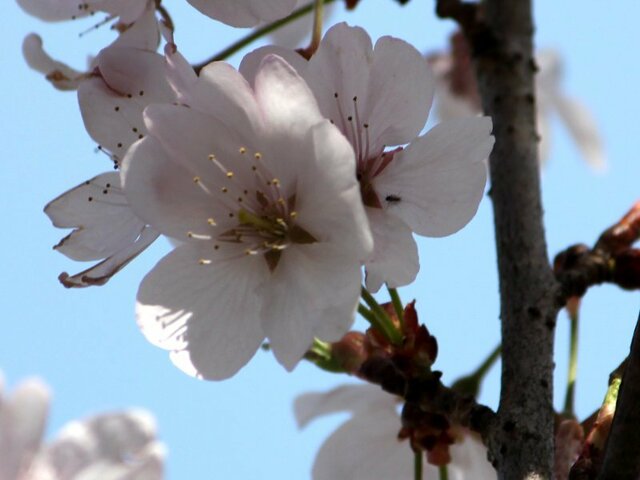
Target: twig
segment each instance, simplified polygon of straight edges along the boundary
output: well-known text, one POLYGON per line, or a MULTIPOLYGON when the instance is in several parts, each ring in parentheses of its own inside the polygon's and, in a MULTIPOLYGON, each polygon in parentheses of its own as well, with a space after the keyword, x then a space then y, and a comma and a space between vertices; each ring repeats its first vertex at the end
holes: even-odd
POLYGON ((597 480, 637 480, 640 476, 640 414, 640 317, 635 329, 627 362, 625 367, 619 392, 612 427, 606 443, 602 468, 597 480))

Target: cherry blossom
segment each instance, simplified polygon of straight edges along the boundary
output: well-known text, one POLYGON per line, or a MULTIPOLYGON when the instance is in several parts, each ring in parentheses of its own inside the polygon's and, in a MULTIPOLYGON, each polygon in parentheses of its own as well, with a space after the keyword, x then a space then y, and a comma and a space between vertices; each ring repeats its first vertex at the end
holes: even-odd
POLYGON ((251 27, 257 25, 262 22, 271 22, 285 17, 291 13, 296 6, 298 0, 187 0, 190 4, 204 14, 214 19, 235 27, 251 27))
MULTIPOLYGON (((602 140, 594 117, 582 102, 566 95, 561 89, 562 71, 562 60, 558 52, 549 49, 536 52, 536 60, 539 70, 536 76, 537 128, 540 135, 539 152, 542 164, 549 158, 551 141, 551 119, 555 114, 564 124, 587 164, 595 170, 605 170, 607 162, 602 140)), ((458 33, 451 37, 451 54, 431 54, 428 59, 436 75, 437 83, 437 114, 440 119, 445 120, 481 113, 482 109, 474 75, 472 71, 470 54, 468 45, 462 34, 458 33)))
MULTIPOLYGON (((90 179, 56 198, 45 207, 45 212, 57 228, 74 228, 73 232, 61 240, 55 249, 74 260, 81 261, 101 261, 92 267, 72 276, 64 273, 59 278, 66 287, 81 287, 103 284, 152 243, 160 235, 148 226, 133 213, 121 188, 120 175, 114 172, 107 172, 90 179)), ((96 73, 82 82, 78 89, 78 97, 82 115, 88 133, 99 144, 99 148, 118 166, 130 145, 148 133, 141 113, 148 104, 173 102, 176 97, 166 77, 164 58, 159 54, 138 49, 119 47, 109 47, 101 52, 96 59, 96 73)))
MULTIPOLYGON (((102 10, 108 14, 106 19, 93 27, 96 28, 109 21, 118 17, 120 19, 111 27, 120 34, 111 45, 115 47, 130 47, 153 51, 158 48, 160 37, 159 25, 155 13, 155 2, 151 0, 97 0, 81 3, 65 0, 17 0, 19 5, 30 14, 47 21, 78 19, 102 10)), ((44 49, 42 38, 33 32, 24 39, 22 49, 26 62, 31 68, 43 74, 58 90, 76 90, 83 81, 92 76, 97 65, 94 58, 89 60, 86 71, 81 71, 51 57, 44 49)))
MULTIPOLYGON (((319 393, 306 393, 295 399, 294 411, 299 427, 304 427, 313 420, 325 415, 346 411, 352 416, 326 440, 317 454, 313 469, 313 480, 331 480, 339 478, 354 480, 384 480, 392 478, 413 478, 414 455, 407 441, 398 440, 398 434, 401 427, 397 399, 373 385, 345 385, 327 392, 319 393)), ((447 467, 450 480, 493 480, 497 478, 496 472, 486 458, 487 452, 480 440, 471 434, 467 433, 460 437, 460 441, 450 447, 451 461, 447 467)), ((438 469, 431 465, 424 465, 424 479, 439 478, 438 469)))
MULTIPOLYGON (((336 128, 322 118, 312 93, 291 67, 278 56, 267 56, 257 71, 254 91, 236 70, 221 62, 209 64, 197 78, 190 69, 181 70, 173 77, 180 104, 151 105, 143 112, 149 135, 129 148, 121 170, 125 192, 135 213, 148 224, 180 244, 145 277, 138 292, 137 318, 142 331, 151 342, 170 351, 173 362, 185 372, 207 379, 222 379, 234 375, 253 355, 266 336, 278 361, 290 371, 302 357, 316 337, 336 341, 351 325, 359 296, 362 262, 370 253, 372 243, 355 176, 353 150, 336 128)), ((174 52, 169 65, 178 65, 179 55, 174 52)))
POLYGON ((275 47, 265 47, 250 54, 242 61, 241 70, 248 79, 252 79, 259 59, 270 52, 279 54, 293 65, 314 92, 323 115, 338 127, 350 142, 356 153, 356 171, 374 238, 374 256, 366 262, 368 288, 376 292, 385 281, 390 287, 402 286, 414 280, 419 268, 417 248, 411 232, 430 237, 440 237, 454 233, 468 223, 475 213, 483 194, 486 181, 486 159, 493 147, 492 124, 489 118, 469 118, 440 124, 424 135, 418 137, 426 122, 436 85, 420 53, 408 43, 392 37, 380 37, 374 48, 368 35, 363 29, 342 23, 334 26, 327 32, 318 49, 308 63, 293 51, 275 47), (387 148, 406 144, 410 145, 391 149, 387 148))
POLYGON ((50 397, 49 389, 39 379, 28 379, 21 383, 10 396, 0 401, 0 479, 8 480, 160 480, 163 476, 164 447, 156 440, 156 429, 154 420, 150 414, 141 410, 129 410, 105 413, 84 420, 74 421, 65 426, 54 439, 45 445, 41 444, 47 420, 50 397))

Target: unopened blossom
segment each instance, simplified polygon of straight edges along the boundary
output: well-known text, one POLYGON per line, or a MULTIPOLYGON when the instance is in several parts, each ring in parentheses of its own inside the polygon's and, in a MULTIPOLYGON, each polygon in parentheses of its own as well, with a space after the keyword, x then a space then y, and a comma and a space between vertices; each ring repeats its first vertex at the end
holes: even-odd
POLYGON ((159 480, 163 478, 163 466, 164 448, 156 439, 155 422, 150 414, 141 410, 129 410, 106 413, 69 423, 47 444, 42 443, 47 420, 50 398, 49 390, 39 379, 30 379, 21 383, 10 396, 4 395, 0 404, 0 480, 159 480))
POLYGON ((235 27, 250 27, 255 26, 262 22, 271 22, 285 17, 291 13, 296 6, 298 0, 187 0, 190 4, 204 14, 214 19, 235 27))
MULTIPOLYGON (((152 51, 157 49, 160 38, 159 25, 155 15, 155 0, 97 0, 81 2, 74 0, 16 0, 26 12, 46 21, 76 20, 102 11, 108 16, 91 28, 97 28, 116 19, 111 27, 118 32, 118 36, 111 46, 120 47, 129 47, 152 51)), ((75 90, 86 79, 91 77, 98 66, 94 58, 90 60, 86 70, 79 70, 53 58, 44 50, 42 37, 32 32, 25 39, 22 46, 23 54, 28 65, 33 69, 43 74, 58 90, 75 90)))
POLYGON ((188 68, 180 70, 180 55, 174 52, 167 62, 176 69, 173 87, 180 91, 179 104, 151 105, 143 113, 149 134, 130 148, 124 160, 122 172, 125 193, 135 213, 155 229, 173 239, 179 245, 145 277, 138 292, 137 319, 143 333, 153 343, 170 351, 173 362, 185 372, 212 380, 230 377, 248 362, 266 337, 279 363, 291 370, 311 345, 314 337, 336 341, 351 325, 360 293, 361 261, 370 254, 372 241, 353 172, 355 162, 352 148, 336 128, 322 117, 312 93, 292 68, 278 56, 267 56, 258 69, 253 90, 238 72, 222 61, 205 66, 198 77, 188 68))
MULTIPOLYGON (((350 419, 340 426, 322 445, 316 457, 313 469, 313 480, 332 480, 336 479, 365 480, 413 479, 414 455, 407 440, 399 440, 398 435, 401 426, 397 399, 375 386, 369 385, 345 385, 327 392, 304 394, 295 399, 294 412, 299 426, 304 427, 311 421, 323 416, 340 412, 347 412, 351 415, 350 419)), ((449 480, 496 480, 497 474, 486 458, 487 450, 478 438, 466 432, 450 448, 451 462, 447 465, 449 480)), ((423 473, 425 479, 436 479, 440 476, 437 467, 426 463, 423 473)))
POLYGON ((385 282, 391 287, 403 286, 414 280, 419 268, 417 248, 411 232, 435 238, 454 233, 468 223, 475 213, 483 194, 486 181, 486 159, 493 145, 491 119, 472 117, 440 124, 423 136, 418 136, 425 125, 434 94, 434 80, 420 53, 408 43, 392 37, 381 37, 374 46, 365 30, 342 23, 334 26, 325 35, 317 51, 308 62, 291 50, 274 47, 264 47, 245 57, 240 69, 248 79, 252 78, 260 58, 270 52, 283 55, 306 80, 316 97, 323 115, 338 127, 354 148, 356 156, 356 173, 374 238, 374 254, 366 263, 368 289, 375 291, 385 282))
MULTIPOLYGON (((75 229, 55 246, 56 250, 76 261, 99 261, 96 265, 75 275, 62 274, 60 278, 66 287, 80 287, 103 284, 152 243, 160 235, 136 216, 123 193, 119 173, 111 171, 97 176, 73 188, 55 199, 45 207, 45 212, 56 227, 75 229)), ((166 77, 164 57, 154 52, 122 47, 109 47, 101 52, 96 59, 96 73, 82 82, 78 89, 78 99, 84 123, 91 138, 97 142, 101 151, 118 167, 130 145, 147 134, 142 112, 149 103, 165 103, 175 101, 176 97, 166 77)))
MULTIPOLYGON (((541 50, 536 53, 538 72, 535 78, 535 90, 537 106, 537 129, 540 136, 539 155, 543 164, 549 156, 551 141, 551 119, 555 114, 563 122, 568 132, 588 165, 596 170, 603 170, 607 163, 602 140, 597 124, 591 112, 582 102, 565 94, 561 88, 562 72, 562 60, 559 54, 552 50, 541 50)), ((451 53, 440 53, 429 55, 428 60, 436 74, 437 86, 437 115, 444 120, 481 113, 482 108, 474 73, 472 69, 470 52, 468 44, 461 33, 457 33, 451 37, 451 53)))

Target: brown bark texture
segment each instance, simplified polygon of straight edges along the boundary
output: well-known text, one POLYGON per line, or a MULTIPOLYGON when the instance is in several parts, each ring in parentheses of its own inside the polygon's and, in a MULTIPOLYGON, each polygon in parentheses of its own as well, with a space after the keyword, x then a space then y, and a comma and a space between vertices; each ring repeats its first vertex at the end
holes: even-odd
POLYGON ((489 438, 489 452, 501 480, 552 479, 554 449, 552 392, 553 378, 553 341, 557 311, 558 286, 549 263, 543 225, 535 118, 534 76, 536 70, 532 39, 534 30, 530 0, 486 0, 479 5, 451 0, 439 0, 438 13, 458 20, 471 43, 479 88, 485 113, 492 116, 496 143, 490 158, 491 198, 493 202, 501 301, 502 361, 501 391, 497 422, 489 438))

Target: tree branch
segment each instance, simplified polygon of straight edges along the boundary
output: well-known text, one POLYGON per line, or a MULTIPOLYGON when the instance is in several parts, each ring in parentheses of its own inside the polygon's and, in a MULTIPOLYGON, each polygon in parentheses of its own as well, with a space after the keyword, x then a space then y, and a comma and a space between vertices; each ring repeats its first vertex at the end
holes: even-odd
POLYGON ((450 0, 439 0, 437 12, 446 12, 458 19, 472 47, 479 87, 485 112, 493 118, 496 143, 490 158, 491 194, 494 208, 501 304, 502 336, 502 384, 497 427, 490 437, 489 448, 500 478, 511 480, 551 478, 553 465, 553 409, 552 405, 553 341, 557 311, 556 299, 558 287, 549 264, 543 226, 535 122, 535 104, 533 75, 536 70, 532 45, 533 26, 531 12, 531 0, 487 0, 475 8, 475 17, 471 19, 461 13, 470 11, 467 3, 450 0))
POLYGON ((622 382, 619 390, 613 422, 605 447, 604 459, 598 480, 637 480, 640 476, 640 339, 640 319, 639 317, 634 333, 629 354, 622 378, 622 382))

